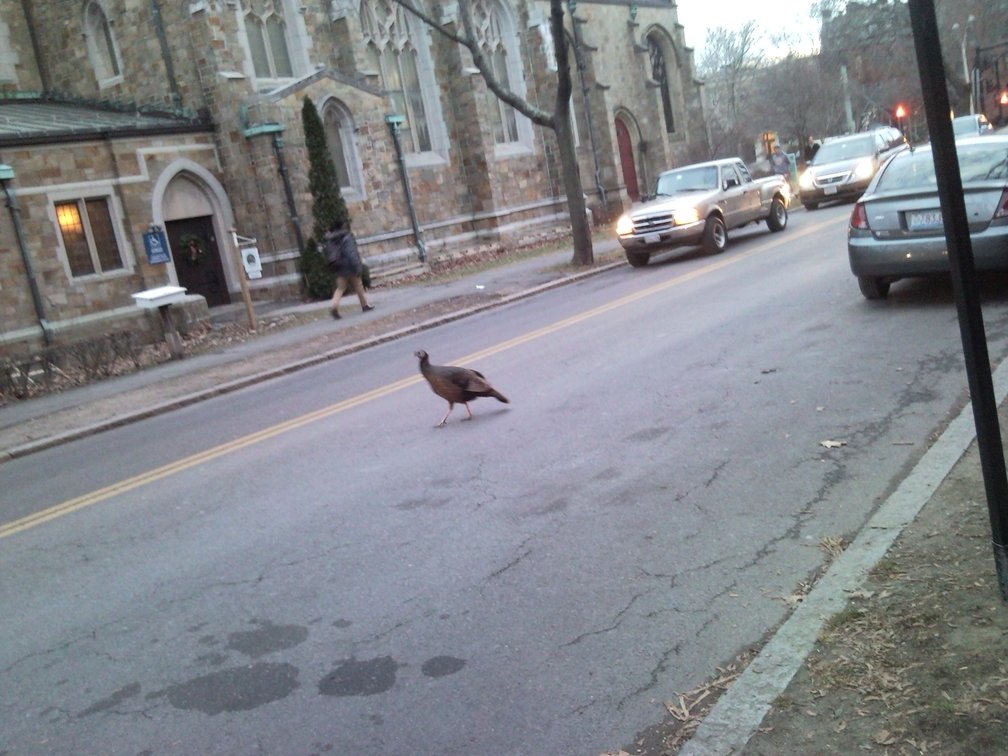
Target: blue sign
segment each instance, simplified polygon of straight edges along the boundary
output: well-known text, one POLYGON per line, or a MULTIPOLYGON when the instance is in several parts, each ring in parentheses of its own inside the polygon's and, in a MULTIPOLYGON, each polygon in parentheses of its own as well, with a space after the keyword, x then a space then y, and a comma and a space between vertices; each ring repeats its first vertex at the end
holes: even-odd
POLYGON ((153 230, 143 233, 145 250, 149 264, 161 264, 170 262, 170 255, 166 238, 163 231, 159 230, 153 230))

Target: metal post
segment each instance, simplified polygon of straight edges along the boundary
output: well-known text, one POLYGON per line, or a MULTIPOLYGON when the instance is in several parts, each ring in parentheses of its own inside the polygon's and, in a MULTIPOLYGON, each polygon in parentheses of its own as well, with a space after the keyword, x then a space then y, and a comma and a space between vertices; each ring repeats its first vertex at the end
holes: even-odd
POLYGON ((840 68, 840 75, 842 86, 844 105, 845 118, 847 129, 849 133, 854 133, 855 127, 852 108, 852 104, 850 95, 848 73, 846 64, 842 64, 840 68))
POLYGON ((18 245, 25 269, 36 314, 43 336, 46 345, 51 345, 53 340, 49 324, 45 315, 44 304, 38 286, 20 220, 20 210, 17 203, 16 195, 11 192, 6 179, 0 179, 13 223, 18 245))
POLYGON ((931 138, 941 208, 945 224, 945 233, 971 400, 977 433, 977 439, 992 531, 992 540, 997 576, 1002 598, 1008 602, 1008 484, 992 377, 979 297, 979 291, 952 125, 948 115, 950 109, 933 0, 909 0, 909 8, 926 115, 931 138))
POLYGON ((385 116, 385 121, 389 125, 399 166, 410 218, 418 250, 420 262, 425 263, 427 259, 425 244, 417 218, 405 161, 400 142, 399 133, 400 125, 404 120, 403 116, 393 114, 385 116))

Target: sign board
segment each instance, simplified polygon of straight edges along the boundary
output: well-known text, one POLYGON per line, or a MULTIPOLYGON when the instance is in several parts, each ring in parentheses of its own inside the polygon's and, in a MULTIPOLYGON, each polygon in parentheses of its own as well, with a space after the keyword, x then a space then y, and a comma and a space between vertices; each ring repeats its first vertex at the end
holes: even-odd
POLYGON ((153 230, 143 233, 144 245, 149 264, 162 264, 170 262, 170 255, 166 238, 164 232, 160 230, 153 230))
POLYGON ((262 263, 257 246, 248 246, 241 250, 244 268, 249 279, 258 279, 262 277, 262 263))

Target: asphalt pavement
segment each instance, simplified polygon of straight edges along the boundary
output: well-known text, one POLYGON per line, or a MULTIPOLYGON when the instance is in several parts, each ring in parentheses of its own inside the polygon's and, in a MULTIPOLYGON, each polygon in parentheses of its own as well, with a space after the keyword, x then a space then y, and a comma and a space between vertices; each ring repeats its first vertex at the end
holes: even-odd
MULTIPOLYGON (((608 239, 596 241, 596 258, 604 261, 585 271, 570 268, 570 249, 548 252, 489 269, 466 272, 453 279, 389 285, 373 290, 369 297, 376 310, 363 314, 353 295, 344 298, 339 322, 328 317, 328 302, 255 305, 261 319, 289 312, 303 316, 303 324, 228 345, 211 353, 176 360, 126 376, 0 407, 0 475, 5 461, 217 395, 416 332, 625 265, 615 241, 608 239)), ((874 566, 942 486, 950 470, 963 458, 972 454, 971 474, 978 501, 985 501, 971 409, 968 405, 940 436, 798 606, 787 621, 773 633, 745 671, 720 698, 681 752, 692 754, 727 754, 739 752, 757 733, 762 721, 810 652, 825 621, 843 609, 874 566)), ((999 406, 1008 392, 1008 367, 1003 363, 995 372, 995 393, 999 406)), ((246 317, 240 303, 212 312, 217 322, 246 317)), ((808 753, 808 744, 796 742, 788 753, 808 753)), ((861 750, 862 743, 851 742, 849 752, 861 750)))

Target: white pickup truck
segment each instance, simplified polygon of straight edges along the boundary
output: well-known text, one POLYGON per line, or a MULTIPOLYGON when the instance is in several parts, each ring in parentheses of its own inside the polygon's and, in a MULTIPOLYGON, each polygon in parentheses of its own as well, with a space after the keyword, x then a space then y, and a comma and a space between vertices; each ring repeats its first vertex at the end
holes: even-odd
POLYGON ((750 223, 765 221, 772 232, 782 231, 787 224, 791 192, 788 180, 778 175, 754 180, 744 162, 736 157, 690 165, 664 172, 658 176, 655 198, 633 207, 617 220, 616 231, 629 263, 636 267, 646 266, 653 252, 673 246, 701 245, 708 254, 721 253, 727 245, 728 231, 750 223))

